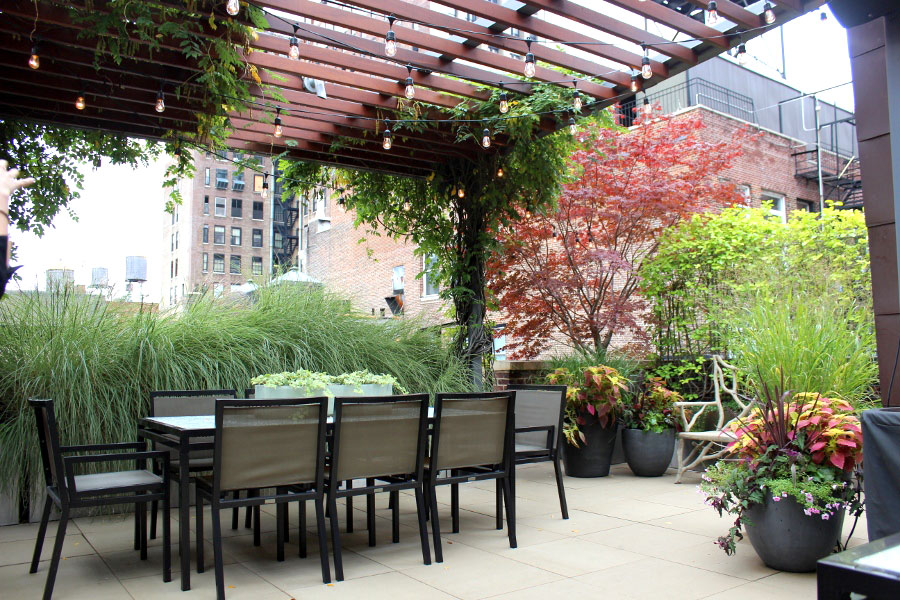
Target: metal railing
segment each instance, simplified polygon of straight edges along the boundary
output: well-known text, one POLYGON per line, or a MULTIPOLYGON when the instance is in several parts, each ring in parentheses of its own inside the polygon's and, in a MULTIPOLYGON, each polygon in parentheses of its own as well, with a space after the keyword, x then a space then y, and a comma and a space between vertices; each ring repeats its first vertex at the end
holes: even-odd
MULTIPOLYGON (((682 83, 648 95, 647 98, 651 104, 660 105, 663 114, 670 114, 691 106, 702 105, 749 122, 756 123, 756 115, 752 98, 701 78, 692 78, 682 83)), ((622 124, 629 127, 634 121, 636 103, 633 99, 622 104, 622 124)))

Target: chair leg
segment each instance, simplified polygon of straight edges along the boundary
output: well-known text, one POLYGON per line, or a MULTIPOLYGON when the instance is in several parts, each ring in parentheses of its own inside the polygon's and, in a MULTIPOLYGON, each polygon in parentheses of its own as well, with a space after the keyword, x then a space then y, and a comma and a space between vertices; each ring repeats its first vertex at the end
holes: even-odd
POLYGON ((435 561, 439 563, 443 563, 443 559, 440 535, 440 529, 437 500, 435 486, 428 486, 428 491, 430 499, 430 503, 431 523, 434 547, 435 561))
POLYGON ((399 543, 399 492, 395 490, 390 492, 390 502, 389 502, 392 514, 392 543, 399 543))
POLYGON ((147 516, 147 511, 148 507, 146 502, 141 502, 136 505, 140 515, 139 519, 140 523, 139 541, 140 557, 141 560, 147 560, 148 556, 147 539, 147 523, 148 525, 147 516))
POLYGON ((567 519, 569 518, 562 472, 560 462, 557 456, 553 461, 560 504, 561 509, 562 519, 567 519))
POLYGON ((284 561, 285 526, 284 528, 287 505, 283 502, 276 503, 276 559, 279 563, 284 561))
MULTIPOLYGON (((346 533, 353 533, 353 501, 352 496, 347 496, 345 500, 346 502, 346 533)), ((345 483, 347 490, 352 489, 353 485, 353 481, 348 479, 345 483)))
POLYGON ((289 507, 286 503, 284 512, 283 525, 284 539, 286 543, 290 543, 289 527, 290 529, 289 520, 289 507))
POLYGON ((495 492, 495 526, 497 530, 503 530, 503 487, 501 479, 497 479, 495 482, 496 491, 495 492))
POLYGON ((153 500, 150 505, 150 515, 149 538, 150 540, 156 539, 157 535, 157 523, 158 517, 157 517, 159 501, 153 500))
POLYGON ((307 528, 306 505, 306 501, 301 501, 297 504, 299 505, 298 514, 299 528, 298 532, 299 542, 299 555, 302 559, 307 557, 307 528))
POLYGON ((214 557, 215 564, 214 569, 215 575, 217 600, 225 600, 224 572, 220 516, 220 512, 213 499, 212 506, 212 518, 214 557))
POLYGON ((260 505, 253 506, 253 542, 254 546, 259 547, 261 544, 261 514, 260 505))
MULTIPOLYGON (((418 485, 415 489, 415 494, 421 546, 422 547, 423 561, 425 565, 431 565, 431 557, 430 548, 428 540, 427 528, 425 516, 426 511, 425 502, 425 495, 418 485)), ((398 503, 399 499, 395 499, 395 507, 398 503)))
MULTIPOLYGON (((244 527, 248 529, 252 527, 252 506, 247 506, 245 513, 245 522, 244 527)), ((257 490, 247 490, 247 496, 249 497, 257 495, 257 490)))
POLYGON ((171 563, 171 509, 169 495, 169 484, 168 477, 164 477, 164 495, 162 504, 163 516, 162 514, 163 540, 163 578, 164 582, 169 582, 172 580, 171 563))
POLYGON ((37 573, 38 570, 43 544, 45 537, 50 515, 52 508, 52 500, 48 493, 45 499, 45 501, 40 524, 35 544, 35 547, 29 573, 37 573))
POLYGON ((684 451, 684 440, 680 439, 676 435, 676 449, 677 467, 677 471, 676 478, 674 483, 679 484, 681 483, 682 476, 684 472, 684 459, 683 455, 684 451))
POLYGON ((510 548, 517 548, 516 531, 515 502, 515 495, 513 489, 514 484, 509 476, 503 478, 505 504, 507 519, 507 525, 510 548))
MULTIPOLYGON (((366 514, 368 537, 368 545, 373 548, 376 544, 375 517, 375 494, 373 492, 366 495, 366 514)), ((371 478, 366 478, 366 486, 374 486, 375 480, 371 478)))
POLYGON ((67 524, 69 517, 69 509, 67 504, 63 504, 61 511, 61 515, 56 534, 53 551, 47 577, 43 598, 45 600, 51 600, 57 572, 65 539, 65 535, 67 524))
MULTIPOLYGON (((240 511, 239 507, 232 508, 232 522, 231 526, 232 530, 236 530, 238 528, 239 516, 239 511, 240 511)), ((239 497, 239 491, 234 491, 232 494, 232 499, 237 500, 239 497)))
POLYGON ((335 569, 335 579, 338 581, 344 581, 342 562, 340 536, 337 512, 336 498, 331 494, 329 494, 329 505, 331 524, 332 547, 334 555, 335 569))
MULTIPOLYGON (((314 501, 315 506, 317 529, 317 534, 319 545, 320 559, 323 579, 323 583, 331 583, 331 577, 328 556, 328 552, 325 528, 325 520, 323 502, 323 498, 319 497, 314 501)), ((300 502, 303 507, 305 513, 305 502, 300 502)), ((306 536, 301 536, 304 541, 306 536)))
POLYGON ((140 514, 138 510, 138 506, 136 503, 134 513, 134 550, 137 551, 141 549, 140 540, 140 514))
MULTIPOLYGON (((451 515, 452 533, 459 533, 459 485, 454 483, 455 484, 451 484, 451 515)), ((459 471, 451 470, 451 476, 457 475, 459 471)))
POLYGON ((204 530, 203 503, 199 494, 197 494, 195 500, 196 540, 196 554, 197 572, 202 574, 205 570, 204 549, 204 530))

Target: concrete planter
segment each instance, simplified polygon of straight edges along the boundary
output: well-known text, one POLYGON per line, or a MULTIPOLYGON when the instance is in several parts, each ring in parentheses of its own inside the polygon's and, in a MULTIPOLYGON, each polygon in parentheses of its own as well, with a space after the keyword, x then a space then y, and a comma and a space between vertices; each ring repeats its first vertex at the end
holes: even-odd
POLYGON ((603 477, 608 475, 612 461, 618 429, 616 425, 604 428, 598 422, 579 426, 584 435, 586 440, 577 448, 568 443, 564 445, 563 458, 566 474, 571 477, 603 477))
POLYGON ((645 431, 637 429, 624 429, 622 433, 622 439, 626 460, 630 468, 635 475, 645 477, 658 477, 665 473, 672 459, 675 443, 675 429, 670 429, 658 433, 645 431))
POLYGON ((325 395, 329 396, 328 414, 333 416, 334 402, 334 397, 361 396, 388 396, 393 394, 392 384, 364 384, 359 386, 347 385, 329 385, 324 391, 320 388, 314 389, 304 387, 300 388, 288 386, 275 386, 255 385, 255 399, 304 398, 325 395))

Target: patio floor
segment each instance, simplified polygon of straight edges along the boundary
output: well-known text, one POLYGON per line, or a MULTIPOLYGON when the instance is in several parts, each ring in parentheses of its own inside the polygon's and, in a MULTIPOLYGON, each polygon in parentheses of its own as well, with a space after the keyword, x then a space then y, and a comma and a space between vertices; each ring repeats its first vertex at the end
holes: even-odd
MULTIPOLYGON (((764 566, 745 540, 734 557, 727 557, 712 541, 727 530, 728 521, 703 504, 697 489, 699 474, 688 474, 682 485, 673 485, 674 474, 648 480, 632 476, 626 465, 614 466, 610 477, 595 479, 565 478, 571 519, 561 521, 551 467, 547 463, 517 469, 518 549, 509 549, 505 533, 494 529, 493 483, 460 486, 461 533, 444 533, 444 564, 422 565, 413 499, 408 494, 401 499, 401 542, 392 545, 386 494, 378 496, 377 547, 367 547, 363 497, 356 498, 355 533, 343 534, 345 582, 322 585, 314 534, 309 535, 309 558, 298 559, 296 530, 292 531, 284 563, 275 562, 274 507, 264 507, 262 547, 254 547, 248 529, 230 530, 230 513, 224 520, 225 585, 228 599, 355 598, 399 600, 429 598, 548 600, 603 596, 616 599, 815 599, 815 576, 776 572, 764 566)), ((181 600, 215 598, 209 523, 206 519, 206 573, 192 575, 192 591, 180 592, 177 556, 173 556, 173 582, 162 583, 160 540, 151 541, 149 560, 141 562, 133 548, 133 519, 127 515, 76 519, 69 529, 55 589, 54 598, 94 600, 170 598, 181 600)), ((45 559, 37 575, 27 574, 37 524, 0 527, 0 598, 40 598, 48 564, 45 559)), ((449 531, 449 485, 440 490, 442 530, 449 531)), ((852 545, 865 543, 865 522, 861 518, 852 545)), ((48 559, 56 524, 51 524, 43 556, 48 559)), ((173 536, 177 536, 177 515, 173 515, 173 536)), ((296 508, 292 508, 292 524, 296 525, 296 508)))

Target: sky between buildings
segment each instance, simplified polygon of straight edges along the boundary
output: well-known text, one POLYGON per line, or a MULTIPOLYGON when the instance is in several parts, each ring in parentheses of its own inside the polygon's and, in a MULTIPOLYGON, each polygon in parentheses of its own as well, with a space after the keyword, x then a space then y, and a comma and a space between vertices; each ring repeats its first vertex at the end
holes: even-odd
MULTIPOLYGON (((73 219, 63 210, 41 239, 30 233, 13 232, 12 237, 18 248, 22 289, 45 288, 45 270, 52 268, 66 268, 75 270, 76 284, 90 285, 92 267, 106 267, 117 296, 125 292, 125 256, 145 256, 148 261, 148 281, 142 286, 146 301, 159 301, 164 244, 162 232, 166 194, 160 185, 164 168, 160 161, 147 167, 134 170, 124 166, 105 165, 95 170, 85 165, 85 185, 80 199, 70 205, 78 220, 73 219)), ((782 69, 787 73, 787 83, 808 94, 836 86, 819 94, 820 99, 853 111, 853 95, 851 81, 846 32, 826 7, 827 20, 822 21, 817 10, 783 26, 784 51, 786 64, 782 66, 781 33, 777 29, 747 43, 748 53, 754 58, 748 66, 775 78, 782 69)))

